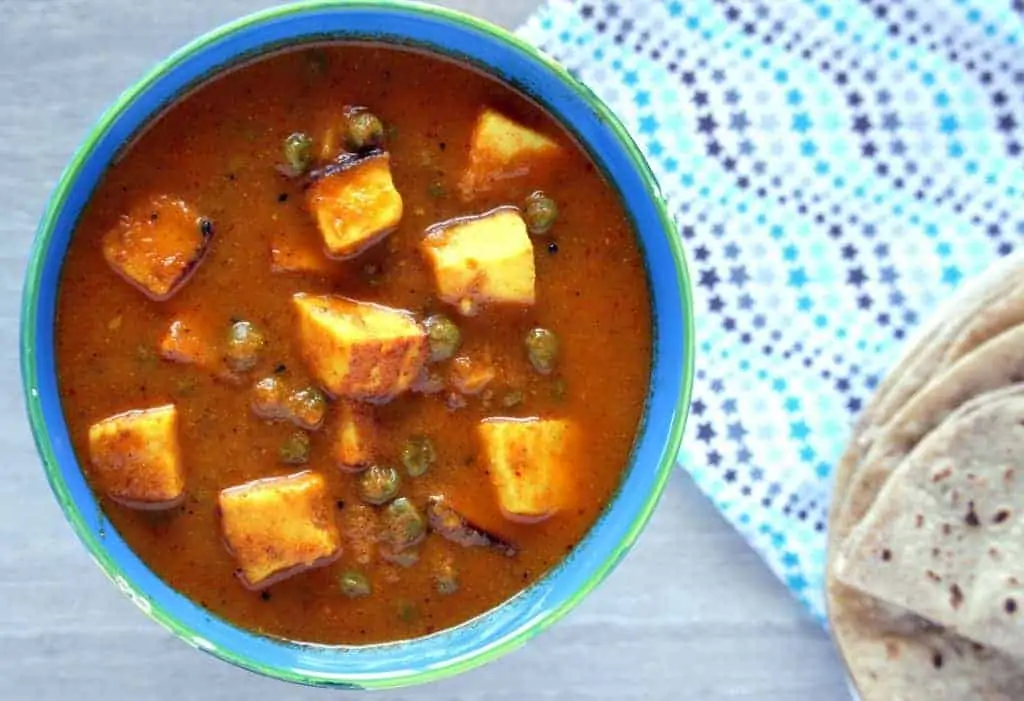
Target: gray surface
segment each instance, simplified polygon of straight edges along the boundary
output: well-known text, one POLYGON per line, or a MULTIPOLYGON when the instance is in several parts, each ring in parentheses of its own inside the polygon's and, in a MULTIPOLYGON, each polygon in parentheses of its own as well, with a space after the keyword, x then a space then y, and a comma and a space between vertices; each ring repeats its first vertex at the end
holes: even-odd
MULTIPOLYGON (((100 575, 65 524, 43 479, 23 415, 17 370, 17 312, 24 258, 43 203, 74 147, 105 105, 153 62, 199 32, 268 3, 257 0, 28 0, 0 0, 0 358, 0 451, 6 457, 0 497, 0 699, 230 699, 324 699, 327 693, 295 689, 245 673, 190 649, 144 617, 100 575)), ((492 665, 427 688, 384 694, 393 699, 701 699, 844 700, 840 669, 826 636, 803 614, 752 553, 682 475, 677 475, 642 541, 606 584, 565 620, 520 651, 492 665)), ((448 3, 513 27, 537 4, 532 0, 453 0, 448 3)))

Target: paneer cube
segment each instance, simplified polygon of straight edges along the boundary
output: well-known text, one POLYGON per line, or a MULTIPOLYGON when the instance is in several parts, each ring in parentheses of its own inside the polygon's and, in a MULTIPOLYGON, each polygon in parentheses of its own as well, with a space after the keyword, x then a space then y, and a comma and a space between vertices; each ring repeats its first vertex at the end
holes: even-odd
POLYGON ((239 577, 248 588, 260 589, 305 570, 327 564, 340 554, 341 542, 325 480, 320 474, 308 471, 290 475, 257 480, 223 490, 218 497, 223 539, 240 567, 239 577))
POLYGON ((178 414, 174 404, 130 411, 108 417, 92 425, 88 433, 90 459, 94 481, 100 490, 114 500, 127 506, 142 509, 160 509, 173 507, 183 499, 185 488, 185 480, 178 434, 178 414))
POLYGON ((279 274, 291 274, 328 275, 337 269, 337 264, 326 257, 320 244, 313 236, 308 236, 301 232, 281 233, 273 237, 271 243, 271 272, 279 274))
POLYGON ((213 230, 209 221, 199 217, 184 201, 161 195, 125 217, 102 237, 102 247, 105 260, 121 277, 155 300, 164 300, 172 296, 185 282, 201 261, 209 245, 213 230))
POLYGON ((216 361, 216 349, 209 339, 207 330, 202 328, 198 320, 186 316, 182 316, 173 320, 159 340, 157 346, 158 353, 164 359, 172 362, 195 365, 199 367, 208 367, 216 361))
POLYGON ((403 201, 393 183, 387 153, 364 158, 346 167, 335 170, 315 181, 307 191, 307 205, 317 222, 328 256, 341 259, 354 257, 384 237, 398 226, 403 213, 403 201))
POLYGON ((490 477, 501 509, 510 519, 528 521, 541 520, 571 505, 574 497, 573 467, 569 462, 573 427, 567 420, 530 418, 520 419, 498 417, 486 419, 479 424, 478 430, 483 449, 488 461, 490 477))
POLYGON ((429 356, 429 347, 425 331, 408 312, 331 295, 312 295, 300 293, 292 297, 298 316, 298 336, 302 354, 311 372, 322 387, 336 396, 376 403, 385 402, 409 388, 419 375, 429 356))
POLYGON ((371 464, 375 457, 377 427, 372 405, 349 401, 339 402, 338 416, 332 450, 333 457, 337 465, 344 470, 357 471, 371 464))
POLYGON ((532 169, 540 167, 558 157, 562 151, 561 146, 554 140, 513 120, 490 108, 485 108, 478 117, 472 133, 467 167, 459 184, 459 188, 463 197, 468 200, 478 193, 488 191, 498 181, 528 174, 532 169))
POLYGON ((463 315, 474 315, 482 304, 491 303, 531 305, 535 302, 535 268, 533 246, 519 211, 511 207, 500 207, 479 216, 459 219, 437 225, 428 230, 421 244, 422 252, 432 268, 438 295, 443 301, 455 305, 463 315))

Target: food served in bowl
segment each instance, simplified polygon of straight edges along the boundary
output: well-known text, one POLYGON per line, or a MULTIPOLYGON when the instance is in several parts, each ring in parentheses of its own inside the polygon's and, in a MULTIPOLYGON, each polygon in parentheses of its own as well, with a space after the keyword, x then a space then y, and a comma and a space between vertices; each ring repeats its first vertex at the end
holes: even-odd
POLYGON ((185 641, 226 661, 285 681, 344 688, 380 688, 422 683, 470 669, 518 647, 565 615, 602 581, 636 541, 665 486, 679 447, 693 373, 692 300, 680 244, 651 172, 616 117, 563 69, 497 27, 436 7, 397 0, 315 0, 266 10, 221 27, 176 52, 129 89, 101 118, 58 182, 32 248, 23 298, 21 364, 29 418, 51 488, 69 523, 104 573, 144 612, 185 641))
POLYGON ((267 56, 204 84, 171 107, 107 170, 78 223, 65 259, 57 302, 56 357, 63 411, 80 463, 107 516, 136 553, 168 584, 211 611, 244 628, 297 641, 359 644, 415 638, 462 623, 514 596, 568 555, 608 504, 628 464, 648 391, 652 346, 651 304, 643 260, 632 226, 618 198, 580 147, 539 107, 476 71, 415 51, 364 44, 324 45, 267 56))

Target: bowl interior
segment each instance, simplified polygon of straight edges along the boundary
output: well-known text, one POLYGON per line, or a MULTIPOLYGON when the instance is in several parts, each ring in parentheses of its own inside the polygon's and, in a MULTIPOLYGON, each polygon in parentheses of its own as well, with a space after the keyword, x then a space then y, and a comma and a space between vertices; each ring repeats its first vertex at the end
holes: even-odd
POLYGON ((651 173, 623 128, 598 100, 560 68, 501 29, 450 11, 409 2, 308 2, 277 8, 231 23, 189 44, 152 70, 106 112, 64 172, 39 226, 27 273, 22 320, 22 371, 29 417, 50 484, 71 525, 105 573, 150 616, 193 645, 253 671, 299 683, 364 688, 420 683, 462 671, 511 650, 567 612, 603 579, 630 547, 649 517, 673 465, 681 437, 693 371, 692 311, 689 279, 678 240, 651 173), (483 69, 534 99, 575 135, 623 198, 638 235, 646 262, 655 320, 655 340, 650 393, 629 470, 614 500, 572 555, 531 587, 498 608, 460 626, 412 641, 360 647, 335 647, 299 644, 257 636, 219 619, 170 588, 142 563, 106 520, 82 474, 71 445, 58 394, 53 351, 55 303, 63 257, 79 215, 103 173, 125 143, 180 94, 224 68, 281 46, 334 39, 374 41, 419 48, 483 69))

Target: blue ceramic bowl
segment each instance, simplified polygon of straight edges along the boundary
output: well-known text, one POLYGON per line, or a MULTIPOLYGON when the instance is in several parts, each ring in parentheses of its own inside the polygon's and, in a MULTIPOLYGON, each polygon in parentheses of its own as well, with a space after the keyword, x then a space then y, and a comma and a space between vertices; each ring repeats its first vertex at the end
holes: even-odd
POLYGON ((651 172, 630 137, 606 107, 562 68, 500 28, 454 12, 416 3, 359 1, 309 2, 268 10, 228 24, 190 43, 150 71, 102 116, 61 177, 40 223, 27 272, 21 324, 21 363, 28 413, 50 485, 70 524, 105 573, 147 614, 190 644, 244 668, 292 682, 348 688, 376 688, 421 683, 469 669, 516 648, 565 614, 604 578, 628 550, 648 520, 674 464, 688 406, 693 370, 693 326, 690 282, 676 233, 651 172), (58 394, 54 358, 55 303, 63 259, 78 217, 108 165, 139 130, 190 87, 239 62, 282 47, 325 40, 370 40, 425 50, 474 66, 514 86, 543 106, 578 139, 623 198, 638 235, 646 262, 656 327, 652 376, 643 423, 624 482, 607 510, 570 557, 528 589, 492 611, 455 628, 407 642, 355 647, 309 645, 262 637, 220 619, 164 584, 130 549, 106 519, 85 480, 71 445, 58 394))

